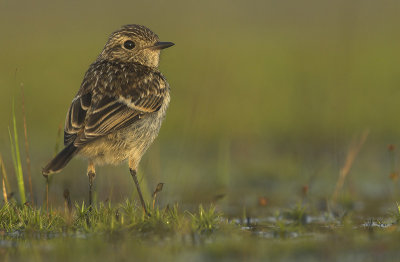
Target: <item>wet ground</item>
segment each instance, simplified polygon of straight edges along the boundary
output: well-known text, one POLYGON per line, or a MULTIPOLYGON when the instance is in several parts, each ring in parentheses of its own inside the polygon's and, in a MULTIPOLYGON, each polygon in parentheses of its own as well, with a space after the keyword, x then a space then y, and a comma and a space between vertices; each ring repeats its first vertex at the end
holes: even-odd
POLYGON ((275 212, 274 216, 255 218, 247 217, 227 219, 223 216, 219 218, 218 226, 211 231, 198 233, 180 231, 171 233, 149 232, 135 232, 123 231, 92 233, 82 232, 67 232, 61 233, 20 231, 8 232, 3 232, 0 238, 0 253, 1 261, 130 261, 134 260, 145 261, 258 261, 262 260, 283 261, 397 261, 400 254, 399 244, 400 234, 396 213, 383 218, 361 218, 350 212, 341 214, 325 213, 317 215, 308 215, 306 209, 296 207, 289 210, 275 212))

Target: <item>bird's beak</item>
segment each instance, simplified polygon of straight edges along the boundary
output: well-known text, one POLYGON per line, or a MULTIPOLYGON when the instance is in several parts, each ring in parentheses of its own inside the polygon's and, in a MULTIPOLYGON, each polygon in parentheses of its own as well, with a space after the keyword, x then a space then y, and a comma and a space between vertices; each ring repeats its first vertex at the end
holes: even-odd
POLYGON ((156 43, 152 46, 150 48, 155 50, 159 50, 164 49, 170 47, 174 45, 174 43, 170 42, 158 42, 156 43))

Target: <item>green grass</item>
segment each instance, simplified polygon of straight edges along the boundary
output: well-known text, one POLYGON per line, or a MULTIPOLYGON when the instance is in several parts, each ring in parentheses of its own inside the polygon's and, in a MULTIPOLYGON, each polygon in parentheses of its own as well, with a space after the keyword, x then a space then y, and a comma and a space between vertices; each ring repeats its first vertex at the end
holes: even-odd
POLYGON ((310 222, 301 218, 307 216, 317 217, 321 215, 305 207, 298 206, 278 212, 267 221, 262 218, 246 220, 229 219, 213 206, 206 208, 200 206, 197 212, 182 211, 177 205, 160 209, 152 209, 150 218, 144 215, 141 207, 129 201, 116 205, 102 203, 90 210, 83 204, 75 204, 71 211, 52 209, 48 212, 40 208, 36 208, 11 202, 0 207, 0 252, 7 261, 50 261, 54 259, 61 261, 84 261, 84 257, 103 261, 131 259, 145 260, 184 261, 193 259, 211 261, 227 260, 232 261, 256 261, 268 259, 276 261, 307 261, 327 258, 344 261, 362 261, 367 256, 390 261, 389 257, 400 255, 396 243, 400 236, 400 226, 395 217, 389 216, 383 219, 370 219, 360 222, 355 216, 349 215, 310 222))
POLYGON ((21 204, 26 202, 24 179, 22 168, 21 157, 20 153, 19 144, 17 125, 15 112, 14 105, 14 101, 12 107, 12 112, 13 132, 11 132, 10 128, 8 129, 9 133, 9 137, 11 146, 11 153, 14 166, 14 169, 16 177, 18 182, 18 186, 21 204))
POLYGON ((241 231, 242 226, 246 226, 250 231, 289 232, 295 232, 299 233, 312 232, 319 227, 329 226, 332 230, 340 228, 347 224, 358 227, 362 224, 370 224, 374 222, 397 228, 399 225, 399 208, 380 219, 361 219, 354 216, 354 211, 344 212, 340 215, 332 213, 318 212, 308 207, 299 204, 289 209, 277 210, 274 215, 263 217, 249 217, 245 216, 241 219, 229 218, 213 206, 206 208, 200 205, 195 213, 180 209, 178 205, 170 207, 150 209, 150 216, 146 216, 140 206, 127 200, 121 204, 102 203, 94 206, 91 211, 85 203, 76 204, 69 210, 66 205, 64 210, 51 208, 48 210, 30 205, 21 205, 13 201, 3 204, 0 209, 0 230, 6 233, 21 232, 52 233, 73 232, 96 233, 133 232, 144 234, 166 235, 179 233, 204 235, 210 236, 224 228, 229 227, 234 230, 241 231))
POLYGON ((222 218, 221 214, 215 211, 215 208, 211 206, 207 210, 200 206, 198 212, 181 211, 177 205, 170 207, 168 206, 161 210, 157 208, 150 210, 150 217, 145 216, 141 208, 127 200, 123 203, 114 205, 101 203, 90 210, 84 203, 75 205, 70 212, 67 207, 66 210, 49 209, 48 211, 39 207, 34 207, 30 205, 21 205, 17 204, 13 201, 3 205, 0 209, 0 230, 7 233, 18 232, 44 233, 81 232, 90 233, 121 232, 126 231, 144 234, 149 233, 163 235, 173 234, 179 232, 187 232, 203 234, 207 233, 211 233, 222 224, 228 224, 227 220, 222 218))

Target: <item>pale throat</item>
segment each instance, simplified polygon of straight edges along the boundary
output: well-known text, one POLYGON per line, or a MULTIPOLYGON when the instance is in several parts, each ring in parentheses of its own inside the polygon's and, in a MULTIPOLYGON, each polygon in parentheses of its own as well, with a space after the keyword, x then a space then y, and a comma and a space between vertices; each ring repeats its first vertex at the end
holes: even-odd
POLYGON ((147 61, 145 61, 145 65, 147 66, 154 67, 158 67, 160 58, 160 51, 147 51, 146 54, 147 61))

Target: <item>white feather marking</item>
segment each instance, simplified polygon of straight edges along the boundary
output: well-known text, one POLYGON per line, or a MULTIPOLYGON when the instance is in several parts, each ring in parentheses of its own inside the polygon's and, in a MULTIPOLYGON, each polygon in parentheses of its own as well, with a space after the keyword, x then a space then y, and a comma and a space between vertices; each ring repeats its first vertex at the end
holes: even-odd
POLYGON ((123 103, 124 104, 133 109, 136 109, 136 105, 134 104, 130 98, 122 97, 124 96, 119 96, 118 101, 119 102, 123 103))

